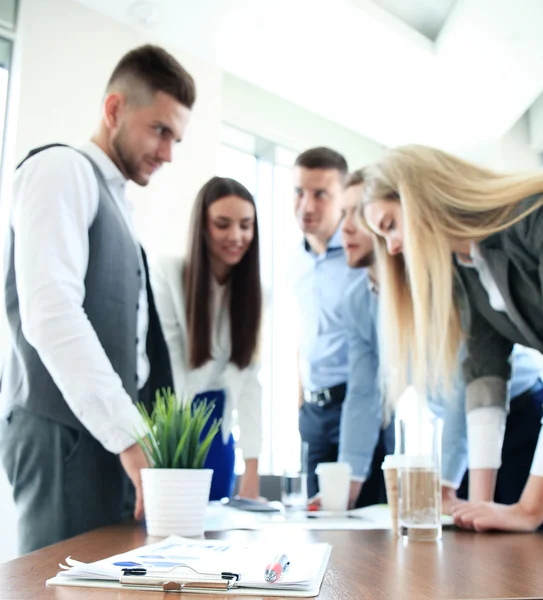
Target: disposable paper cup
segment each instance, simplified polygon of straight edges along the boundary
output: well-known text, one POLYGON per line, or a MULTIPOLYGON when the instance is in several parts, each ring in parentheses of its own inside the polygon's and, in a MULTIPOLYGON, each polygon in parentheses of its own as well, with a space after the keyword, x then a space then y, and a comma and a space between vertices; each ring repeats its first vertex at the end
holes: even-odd
POLYGON ((201 536, 204 532, 204 522, 209 496, 213 469, 141 469, 146 524, 148 535, 165 537, 174 534, 185 536, 201 536))
POLYGON ((390 511, 393 530, 398 532, 399 503, 398 492, 398 470, 404 463, 405 456, 395 455, 386 455, 382 467, 386 487, 387 501, 390 511))
POLYGON ((346 463, 319 463, 316 468, 315 472, 318 476, 321 505, 322 510, 333 511, 344 511, 348 509, 349 494, 352 469, 350 465, 346 463))

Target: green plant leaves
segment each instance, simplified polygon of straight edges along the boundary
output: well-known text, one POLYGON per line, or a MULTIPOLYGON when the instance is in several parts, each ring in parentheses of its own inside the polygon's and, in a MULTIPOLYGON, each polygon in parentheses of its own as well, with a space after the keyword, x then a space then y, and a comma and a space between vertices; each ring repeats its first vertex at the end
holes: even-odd
POLYGON ((178 400, 170 388, 156 392, 156 399, 151 415, 142 403, 136 404, 147 429, 146 437, 136 436, 137 442, 141 446, 149 461, 151 466, 155 468, 170 468, 199 469, 203 467, 213 440, 220 430, 221 420, 214 420, 205 436, 201 437, 214 409, 214 402, 208 403, 206 399, 201 400, 195 408, 191 407, 194 400, 185 398, 182 402, 178 400))

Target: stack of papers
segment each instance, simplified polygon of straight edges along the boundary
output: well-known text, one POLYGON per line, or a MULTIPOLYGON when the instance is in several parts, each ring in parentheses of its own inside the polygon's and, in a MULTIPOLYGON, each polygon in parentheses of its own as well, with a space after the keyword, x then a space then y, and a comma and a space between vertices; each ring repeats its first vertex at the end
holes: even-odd
POLYGON ((288 596, 313 596, 318 594, 328 561, 331 549, 329 544, 316 543, 275 547, 273 543, 231 543, 219 540, 197 540, 172 536, 163 541, 92 563, 83 563, 69 557, 60 565, 61 570, 56 577, 47 581, 47 585, 55 585, 122 588, 120 579, 124 569, 141 569, 145 574, 141 576, 142 584, 135 589, 146 589, 146 577, 153 579, 195 581, 204 578, 220 578, 222 572, 239 574, 239 580, 233 583, 237 594, 279 595, 288 596), (291 564, 276 583, 267 583, 264 579, 265 568, 277 554, 286 554, 291 564))

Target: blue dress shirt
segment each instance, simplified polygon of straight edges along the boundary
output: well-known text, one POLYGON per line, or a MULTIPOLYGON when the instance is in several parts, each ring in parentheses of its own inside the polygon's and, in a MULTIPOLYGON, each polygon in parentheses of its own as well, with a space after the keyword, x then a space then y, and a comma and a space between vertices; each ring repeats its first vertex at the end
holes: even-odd
POLYGON ((379 383, 379 353, 377 327, 378 302, 376 294, 371 291, 369 278, 365 270, 357 269, 358 277, 345 292, 343 307, 344 320, 348 333, 349 372, 347 382, 347 393, 342 409, 338 460, 347 462, 353 467, 353 479, 366 479, 369 474, 373 456, 383 421, 382 398, 379 383))
POLYGON ((342 245, 340 227, 328 242, 327 250, 319 255, 315 254, 304 240, 293 259, 291 279, 299 316, 299 362, 301 383, 305 390, 314 391, 324 388, 329 388, 346 382, 348 375, 347 333, 341 313, 341 307, 345 291, 351 282, 360 275, 357 271, 348 267, 342 245))

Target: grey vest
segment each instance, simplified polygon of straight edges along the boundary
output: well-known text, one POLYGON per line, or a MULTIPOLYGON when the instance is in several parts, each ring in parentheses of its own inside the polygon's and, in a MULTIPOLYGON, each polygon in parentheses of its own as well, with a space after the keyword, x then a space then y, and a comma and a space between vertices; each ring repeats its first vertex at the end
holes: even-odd
MULTIPOLYGON (((124 388, 135 403, 138 399, 137 378, 137 354, 136 349, 138 296, 141 278, 137 248, 115 201, 108 189, 105 179, 97 166, 88 156, 84 155, 91 163, 97 178, 99 191, 99 202, 97 214, 89 230, 89 261, 85 279, 85 296, 83 308, 114 370, 120 377, 124 388)), ((6 310, 11 333, 11 344, 2 375, 2 394, 7 408, 21 407, 54 421, 79 429, 84 427, 68 406, 60 391, 35 350, 26 340, 22 331, 14 259, 15 232, 11 229, 5 268, 5 292, 6 310)))

